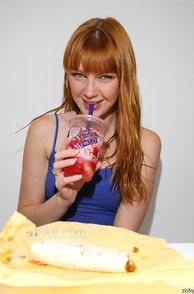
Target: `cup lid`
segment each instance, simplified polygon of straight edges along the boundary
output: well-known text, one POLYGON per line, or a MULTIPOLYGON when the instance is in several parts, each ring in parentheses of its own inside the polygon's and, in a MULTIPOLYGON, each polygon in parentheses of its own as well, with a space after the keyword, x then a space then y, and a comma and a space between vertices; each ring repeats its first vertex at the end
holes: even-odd
POLYGON ((76 115, 70 119, 70 126, 72 122, 76 122, 77 120, 79 123, 79 119, 82 119, 86 121, 87 122, 92 122, 96 123, 100 125, 104 132, 104 134, 106 133, 108 128, 105 122, 100 118, 96 117, 92 115, 86 114, 87 115, 83 114, 78 114, 76 115))

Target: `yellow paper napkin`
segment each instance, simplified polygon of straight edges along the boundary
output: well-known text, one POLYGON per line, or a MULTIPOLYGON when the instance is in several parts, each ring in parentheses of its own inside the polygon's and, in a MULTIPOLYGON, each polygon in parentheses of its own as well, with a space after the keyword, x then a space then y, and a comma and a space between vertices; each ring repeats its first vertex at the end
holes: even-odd
POLYGON ((144 289, 144 294, 149 289, 149 294, 162 287, 171 289, 171 294, 176 288, 177 293, 181 293, 182 289, 189 287, 194 289, 194 261, 187 260, 175 250, 168 247, 165 240, 140 234, 121 228, 91 224, 87 224, 71 222, 56 222, 43 226, 37 227, 25 217, 17 212, 15 212, 3 229, 0 235, 0 289, 8 294, 12 290, 16 291, 28 289, 28 294, 30 290, 37 290, 37 287, 43 287, 41 294, 46 290, 48 294, 52 286, 56 288, 54 293, 62 293, 65 288, 66 293, 97 293, 101 288, 105 291, 109 289, 111 293, 115 293, 116 289, 122 289, 122 293, 128 292, 140 288, 144 289), (53 239, 78 240, 82 242, 115 249, 120 250, 128 250, 131 259, 135 262, 137 269, 135 272, 123 273, 109 273, 71 270, 50 266, 46 266, 32 262, 28 259, 29 247, 32 242, 44 239, 53 239), (138 247, 140 252, 134 252, 133 247, 138 247), (16 262, 10 259, 10 257, 16 257, 16 262))

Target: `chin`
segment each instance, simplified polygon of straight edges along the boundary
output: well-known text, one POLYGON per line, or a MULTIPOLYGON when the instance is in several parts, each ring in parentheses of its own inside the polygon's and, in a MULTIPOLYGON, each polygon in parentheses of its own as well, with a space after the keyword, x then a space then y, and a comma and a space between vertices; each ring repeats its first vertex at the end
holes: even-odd
POLYGON ((105 114, 100 111, 96 110, 97 111, 94 110, 93 114, 94 116, 99 118, 104 119, 105 115, 105 114))
POLYGON ((100 111, 100 109, 98 110, 94 111, 93 115, 100 118, 104 120, 105 119, 114 113, 115 113, 115 110, 113 108, 109 108, 111 109, 107 109, 106 111, 100 111))

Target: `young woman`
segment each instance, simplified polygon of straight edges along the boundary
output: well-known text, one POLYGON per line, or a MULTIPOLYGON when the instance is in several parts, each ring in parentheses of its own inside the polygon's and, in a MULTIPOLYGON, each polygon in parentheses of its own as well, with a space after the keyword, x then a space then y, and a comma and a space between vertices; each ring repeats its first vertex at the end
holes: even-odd
POLYGON ((65 72, 64 85, 64 99, 62 105, 46 114, 33 120, 28 131, 24 152, 22 176, 18 211, 33 221, 36 225, 40 225, 59 220, 84 222, 118 226, 137 231, 142 223, 150 202, 154 184, 155 176, 160 154, 161 144, 159 136, 154 132, 141 126, 141 116, 140 101, 136 71, 136 64, 133 49, 128 34, 119 22, 113 18, 108 17, 103 19, 97 18, 90 19, 78 27, 68 42, 64 55, 64 68, 65 72), (68 142, 69 120, 77 114, 87 114, 90 102, 95 103, 93 115, 102 119, 108 126, 108 130, 105 136, 104 147, 98 162, 96 171, 91 181, 84 184, 81 175, 77 174, 66 178, 62 172, 62 168, 73 165, 76 159, 68 158, 77 155, 77 150, 66 148, 68 142))

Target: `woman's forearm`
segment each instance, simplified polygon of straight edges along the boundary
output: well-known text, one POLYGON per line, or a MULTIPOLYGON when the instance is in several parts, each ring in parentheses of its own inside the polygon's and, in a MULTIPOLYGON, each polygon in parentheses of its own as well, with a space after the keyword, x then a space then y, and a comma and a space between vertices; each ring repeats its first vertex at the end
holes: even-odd
POLYGON ((50 199, 43 203, 39 204, 34 204, 21 207, 18 208, 18 212, 19 212, 25 216, 34 223, 38 226, 46 224, 52 222, 60 220, 62 216, 66 213, 71 204, 70 204, 65 200, 58 196, 58 193, 54 194, 50 199))

